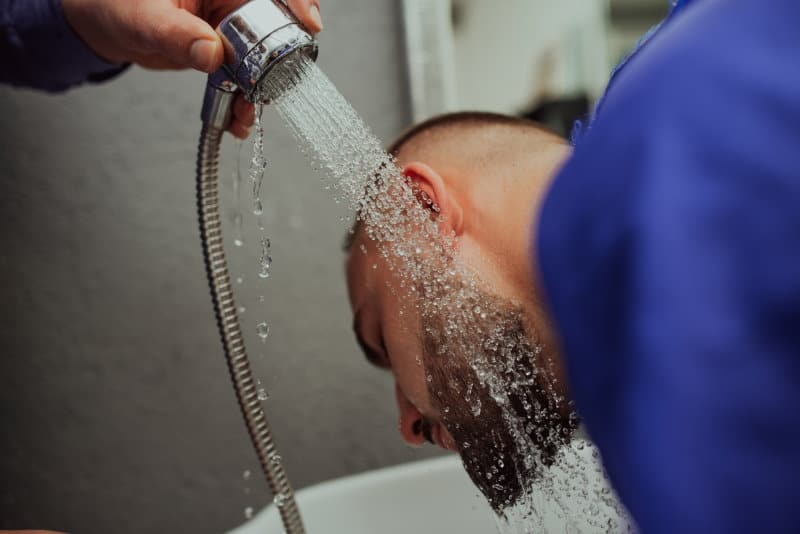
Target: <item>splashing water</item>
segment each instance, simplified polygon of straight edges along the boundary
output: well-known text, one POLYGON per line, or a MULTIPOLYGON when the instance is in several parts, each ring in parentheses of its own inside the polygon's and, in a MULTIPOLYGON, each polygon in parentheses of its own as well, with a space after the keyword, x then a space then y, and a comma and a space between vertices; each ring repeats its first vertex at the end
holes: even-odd
POLYGON ((426 383, 434 403, 439 407, 444 424, 456 441, 467 472, 497 513, 498 530, 510 534, 546 532, 552 516, 569 531, 616 532, 630 529, 624 513, 602 478, 593 475, 602 468, 591 444, 573 437, 578 419, 564 395, 552 358, 538 340, 519 304, 504 301, 457 255, 458 241, 454 233, 440 230, 439 207, 408 180, 350 105, 312 61, 300 55, 286 58, 261 85, 263 99, 272 101, 315 169, 324 172, 335 199, 357 212, 358 227, 363 230, 390 271, 397 275, 390 288, 403 299, 401 314, 414 313, 420 317, 426 383))
POLYGON ((257 104, 255 112, 255 137, 253 145, 253 155, 250 166, 249 175, 252 187, 253 211, 254 215, 261 215, 263 212, 263 206, 260 197, 260 193, 267 162, 264 153, 264 129, 261 117, 263 107, 257 104))
POLYGON ((270 275, 270 270, 272 262, 271 251, 271 243, 269 238, 263 237, 261 239, 261 254, 259 262, 259 269, 258 276, 261 278, 268 278, 270 275))

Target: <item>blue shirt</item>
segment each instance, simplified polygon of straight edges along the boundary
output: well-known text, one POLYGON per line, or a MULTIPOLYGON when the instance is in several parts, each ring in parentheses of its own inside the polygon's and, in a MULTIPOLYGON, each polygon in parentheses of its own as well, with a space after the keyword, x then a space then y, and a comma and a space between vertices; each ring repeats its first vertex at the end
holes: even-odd
POLYGON ((121 72, 125 66, 108 63, 100 58, 82 42, 68 24, 64 16, 60 0, 0 0, 0 82, 52 91, 59 91, 86 82, 97 82, 105 80, 121 72))
POLYGON ((557 176, 540 213, 536 253, 549 303, 561 336, 574 399, 588 429, 602 453, 609 476, 644 533, 800 532, 800 59, 800 3, 795 0, 695 0, 671 17, 614 76, 591 127, 580 137, 572 157, 557 176))

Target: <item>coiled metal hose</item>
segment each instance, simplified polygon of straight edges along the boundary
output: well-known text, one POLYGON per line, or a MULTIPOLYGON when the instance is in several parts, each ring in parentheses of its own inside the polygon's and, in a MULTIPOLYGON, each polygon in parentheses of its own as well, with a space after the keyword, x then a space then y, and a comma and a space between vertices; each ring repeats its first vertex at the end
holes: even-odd
POLYGON ((223 130, 205 125, 200 136, 197 164, 197 202, 203 254, 215 313, 227 362, 236 394, 247 428, 283 523, 287 534, 304 534, 305 530, 298 510, 293 491, 273 442, 268 422, 259 400, 238 319, 231 282, 224 250, 218 198, 218 161, 223 130))

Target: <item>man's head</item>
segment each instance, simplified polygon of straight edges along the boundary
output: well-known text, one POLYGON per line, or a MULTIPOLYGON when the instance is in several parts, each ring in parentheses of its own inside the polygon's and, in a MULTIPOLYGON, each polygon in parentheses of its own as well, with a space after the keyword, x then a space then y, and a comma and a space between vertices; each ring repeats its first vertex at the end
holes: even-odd
POLYGON ((531 229, 542 198, 552 177, 570 151, 564 140, 530 122, 495 114, 463 113, 439 117, 413 128, 390 147, 415 206, 396 207, 394 200, 375 208, 384 214, 376 219, 363 214, 348 246, 347 277, 356 335, 367 357, 377 365, 391 370, 396 379, 395 395, 400 414, 400 431, 405 441, 417 445, 429 440, 447 449, 459 451, 472 478, 497 509, 514 501, 539 463, 546 463, 575 425, 564 402, 565 390, 552 330, 545 315, 531 262, 531 229), (521 452, 532 445, 542 453, 533 458, 519 458, 521 452), (372 240, 377 236, 389 236, 390 243, 372 240), (435 230, 426 232, 428 219, 435 230), (412 243, 410 247, 398 246, 397 242, 412 243))

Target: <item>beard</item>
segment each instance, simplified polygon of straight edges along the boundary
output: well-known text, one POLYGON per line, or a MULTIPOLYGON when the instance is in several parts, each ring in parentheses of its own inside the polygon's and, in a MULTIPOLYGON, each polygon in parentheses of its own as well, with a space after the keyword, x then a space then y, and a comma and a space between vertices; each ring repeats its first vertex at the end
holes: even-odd
POLYGON ((455 441, 467 473, 497 513, 517 504, 531 491, 533 484, 554 461, 559 448, 569 443, 578 423, 577 417, 560 392, 552 360, 545 355, 519 306, 472 285, 469 291, 448 291, 446 295, 437 295, 436 306, 422 306, 422 343, 428 390, 445 426, 455 441))

